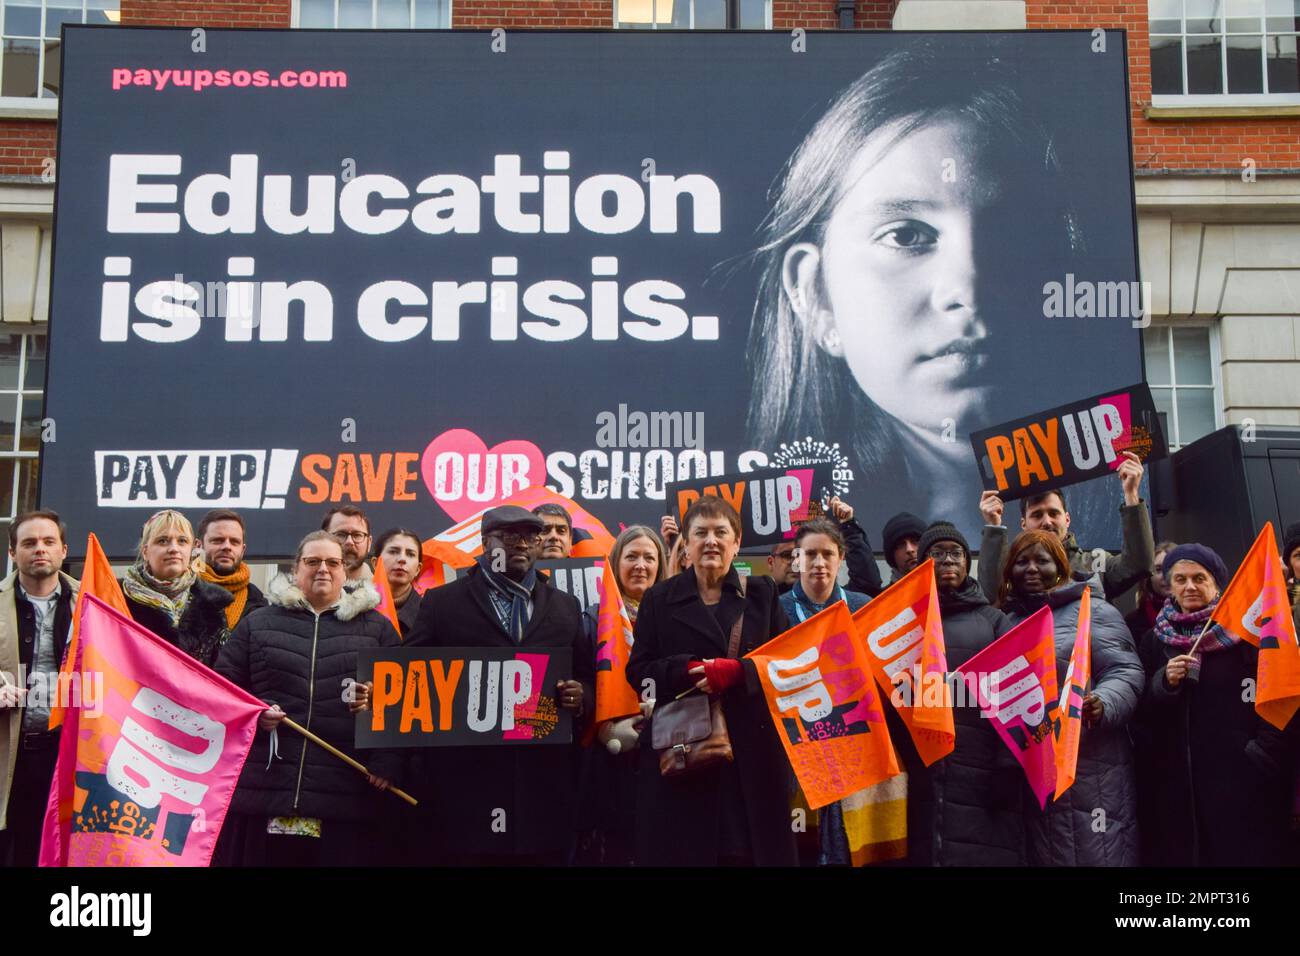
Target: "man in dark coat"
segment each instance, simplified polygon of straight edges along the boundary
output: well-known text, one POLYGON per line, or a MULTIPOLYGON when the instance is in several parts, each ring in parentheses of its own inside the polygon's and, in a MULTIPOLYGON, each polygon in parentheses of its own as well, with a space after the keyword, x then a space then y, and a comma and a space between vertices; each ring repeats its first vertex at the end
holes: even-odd
POLYGON ((579 743, 582 719, 594 710, 594 651, 584 632, 578 601, 551 586, 535 569, 543 521, 516 505, 489 509, 482 521, 484 554, 467 574, 424 595, 417 620, 403 646, 515 648, 544 652, 548 649, 570 649, 574 679, 558 682, 557 703, 575 713, 575 743, 571 746, 434 747, 419 754, 412 786, 422 805, 422 827, 431 852, 442 862, 466 865, 561 865, 568 860, 575 834, 579 743))
POLYGON ((919 540, 926 527, 926 522, 917 516, 908 512, 900 512, 887 521, 882 532, 882 543, 885 559, 891 570, 890 584, 895 583, 916 567, 920 560, 918 549, 919 540))
MULTIPOLYGON (((961 699, 966 688, 958 686, 954 709, 956 740, 954 751, 928 768, 921 769, 918 761, 907 760, 910 773, 908 803, 909 863, 925 866, 1016 866, 1026 864, 1023 804, 1030 792, 1022 769, 975 701, 961 699)), ((978 582, 969 576, 970 550, 962 534, 950 523, 938 522, 929 526, 919 540, 919 554, 934 559, 948 670, 955 671, 1013 627, 1004 613, 990 606, 978 582)))

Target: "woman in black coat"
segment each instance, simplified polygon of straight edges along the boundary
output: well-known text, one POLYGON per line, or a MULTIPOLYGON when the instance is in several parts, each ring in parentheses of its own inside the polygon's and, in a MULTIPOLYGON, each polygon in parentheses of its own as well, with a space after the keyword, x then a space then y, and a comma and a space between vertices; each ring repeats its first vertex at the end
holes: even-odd
POLYGON ((344 700, 345 681, 356 678, 358 649, 396 646, 400 639, 388 620, 375 609, 380 597, 370 584, 348 591, 341 547, 328 532, 318 531, 308 535, 299 546, 292 579, 280 574, 268 587, 268 605, 243 618, 222 650, 216 671, 272 706, 259 720, 259 728, 236 789, 215 858, 226 865, 356 866, 381 863, 386 830, 398 805, 397 797, 379 793, 398 775, 402 755, 392 750, 355 750, 355 719, 344 700), (295 732, 275 729, 286 716, 368 767, 370 779, 295 732))
POLYGON ((725 658, 733 623, 742 620, 739 658, 786 630, 788 623, 771 579, 751 578, 744 590, 732 563, 740 545, 740 519, 732 507, 722 500, 708 495, 698 500, 685 514, 682 531, 692 567, 650 589, 641 601, 628 668, 628 680, 639 690, 646 688, 662 707, 693 686, 721 700, 735 760, 667 778, 660 774, 658 751, 643 744, 653 738, 654 712, 642 737, 638 801, 637 863, 647 865, 687 866, 734 865, 798 865, 788 794, 789 766, 751 663, 725 658))
POLYGON ((1285 735, 1256 714, 1253 696, 1243 692, 1256 679, 1257 649, 1216 624, 1209 627, 1194 653, 1190 653, 1210 617, 1229 575, 1219 555, 1200 544, 1179 545, 1165 556, 1164 570, 1171 592, 1152 630, 1143 637, 1138 648, 1148 679, 1148 690, 1140 710, 1138 750, 1142 863, 1161 866, 1256 866, 1295 863, 1290 832, 1290 789, 1293 769, 1290 726, 1285 735))
MULTIPOLYGON (((1014 866, 1026 863, 1023 809, 1029 791, 1022 769, 974 700, 962 701, 960 686, 954 703, 955 749, 927 769, 904 753, 910 776, 908 796, 908 863, 921 866, 1014 866)), ((952 524, 939 522, 928 526, 917 545, 921 560, 934 559, 948 671, 953 672, 1012 628, 1011 620, 991 606, 977 580, 969 576, 970 552, 964 537, 952 524)))
POLYGON ((144 525, 136 563, 128 569, 121 583, 131 617, 139 624, 182 650, 206 666, 212 667, 223 644, 230 635, 225 609, 235 599, 226 589, 201 579, 191 561, 195 538, 190 522, 180 512, 165 510, 154 514, 144 525))
MULTIPOLYGON (((1091 677, 1082 702, 1082 728, 1074 783, 1058 800, 1049 795, 1045 810, 1032 801, 1027 802, 1028 863, 1040 866, 1136 866, 1138 862, 1136 783, 1129 727, 1145 685, 1145 675, 1130 632, 1119 612, 1103 600, 1099 583, 1090 597, 1090 631, 1091 677)), ((1076 640, 1083 593, 1091 586, 1088 580, 1073 580, 1069 558, 1054 532, 1028 531, 1013 542, 1004 561, 999 606, 1018 624, 1046 605, 1052 612, 1058 687, 1063 687, 1076 640)))

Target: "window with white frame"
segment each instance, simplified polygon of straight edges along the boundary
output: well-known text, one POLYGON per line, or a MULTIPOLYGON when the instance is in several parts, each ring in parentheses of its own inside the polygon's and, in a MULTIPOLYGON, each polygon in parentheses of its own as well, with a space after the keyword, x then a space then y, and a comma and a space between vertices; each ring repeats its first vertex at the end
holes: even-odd
POLYGON ((120 19, 119 0, 3 0, 0 9, 0 96, 52 100, 57 97, 61 60, 60 37, 62 24, 117 24, 120 19))
POLYGON ((614 0, 615 25, 620 28, 637 29, 771 29, 771 0, 696 0, 614 0))
POLYGON ((301 28, 448 29, 451 25, 451 0, 295 0, 293 7, 293 26, 301 28))
POLYGON ((0 538, 7 543, 10 520, 17 514, 36 507, 38 460, 44 414, 44 387, 46 356, 46 336, 0 332, 0 538))
POLYGON ((1219 427, 1219 403, 1211 329, 1203 326, 1150 326, 1143 331, 1147 380, 1158 413, 1162 413, 1169 447, 1174 450, 1207 435, 1219 427))
POLYGON ((1300 0, 1148 0, 1153 105, 1186 105, 1190 102, 1233 105, 1300 103, 1300 69, 1297 58, 1297 33, 1300 26, 1300 0))

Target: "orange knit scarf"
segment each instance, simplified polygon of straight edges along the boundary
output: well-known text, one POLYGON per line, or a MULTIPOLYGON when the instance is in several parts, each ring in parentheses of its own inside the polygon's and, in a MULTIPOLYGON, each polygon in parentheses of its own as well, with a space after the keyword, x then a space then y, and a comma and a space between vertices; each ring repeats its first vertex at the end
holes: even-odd
POLYGON ((238 622, 247 601, 250 575, 250 568, 242 562, 235 571, 228 575, 220 575, 203 562, 199 569, 199 576, 204 580, 222 587, 233 595, 234 601, 224 609, 229 628, 233 629, 238 622))

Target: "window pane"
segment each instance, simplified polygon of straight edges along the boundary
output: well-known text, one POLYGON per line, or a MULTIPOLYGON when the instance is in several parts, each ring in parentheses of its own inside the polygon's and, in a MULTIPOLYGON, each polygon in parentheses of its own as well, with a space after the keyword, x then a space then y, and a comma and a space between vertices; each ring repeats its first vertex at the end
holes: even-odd
POLYGON ((692 0, 673 0, 671 12, 666 12, 663 2, 657 4, 657 18, 660 25, 675 29, 687 29, 690 25, 690 11, 692 0))
POLYGON ((0 95, 33 97, 36 93, 39 52, 39 40, 4 40, 3 68, 0 74, 0 95))
POLYGON ((120 7, 119 0, 87 0, 87 17, 86 22, 92 24, 115 24, 120 22, 120 7))
POLYGON ((1183 42, 1181 37, 1153 37, 1151 39, 1151 58, 1152 90, 1153 94, 1183 94, 1182 67, 1182 56, 1183 42))
POLYGON ((1186 0, 1187 33, 1207 33, 1216 34, 1221 32, 1222 0, 1186 0))
POLYGON ((1216 37, 1198 37, 1188 36, 1186 40, 1187 54, 1187 63, 1188 93, 1216 94, 1223 92, 1222 83, 1221 40, 1216 37))
POLYGON ((681 14, 684 23, 689 14, 689 0, 650 0, 618 0, 619 26, 650 28, 656 18, 660 26, 667 26, 673 23, 675 9, 681 14))
POLYGON ((1300 0, 1266 0, 1266 29, 1270 32, 1274 31, 1289 32, 1300 29, 1300 0))
POLYGON ((745 29, 765 29, 767 25, 766 20, 766 0, 741 0, 740 19, 739 27, 745 29))
POLYGON ((1180 389, 1176 390, 1179 421, 1179 440, 1181 444, 1188 444, 1210 433, 1215 430, 1215 422, 1214 393, 1212 389, 1180 389))
POLYGON ((1227 39, 1228 93, 1264 93, 1261 56, 1262 36, 1233 36, 1227 39))
POLYGON ((1168 343, 1169 329, 1165 327, 1151 326, 1143 330, 1142 335, 1144 344, 1146 380, 1151 386, 1166 385, 1171 383, 1168 355, 1168 343))
POLYGON ((727 25, 726 20, 726 0, 694 0, 695 15, 694 24, 695 28, 704 29, 725 29, 727 25))
POLYGON ((415 0, 414 27, 421 28, 449 28, 450 22, 447 0, 415 0))
POLYGON ((43 397, 39 395, 24 395, 22 402, 22 413, 19 445, 19 449, 23 451, 38 451, 40 446, 40 440, 42 428, 41 423, 44 417, 44 404, 43 397))
POLYGON ((18 492, 17 513, 35 509, 37 496, 37 480, 40 460, 33 458, 16 459, 16 464, 18 475, 18 492))
POLYGON ((4 36, 40 36, 40 0, 4 0, 4 36))
POLYGON ((1180 20, 1182 15, 1182 0, 1149 0, 1148 7, 1148 16, 1151 21, 1162 19, 1180 20))
POLYGON ((24 388, 28 390, 40 390, 44 388, 47 339, 45 335, 28 335, 27 340, 27 346, 26 367, 24 375, 24 388))
POLYGON ((0 335, 0 389, 18 389, 18 372, 21 355, 21 335, 0 335))
POLYGON ((371 0, 339 0, 338 27, 343 28, 369 28, 372 23, 372 7, 371 0))
POLYGON ((13 509, 14 484, 16 475, 16 458, 0 458, 0 516, 11 517, 17 513, 13 509))
POLYGON ((1288 36, 1268 36, 1266 43, 1268 91, 1272 93, 1291 93, 1300 92, 1300 66, 1297 61, 1297 39, 1295 35, 1288 36))
POLYGON ((333 28, 334 7, 333 0, 300 0, 299 15, 299 26, 310 28, 333 28))
POLYGON ((1208 330, 1201 328, 1174 328, 1172 331, 1173 339, 1176 381, 1178 385, 1211 385, 1213 381, 1211 369, 1209 335, 1208 330))
POLYGON ((43 70, 43 82, 40 95, 44 97, 57 97, 59 89, 58 85, 60 73, 61 51, 61 39, 46 39, 44 43, 45 49, 45 56, 43 70))
POLYGON ((379 0, 378 7, 378 27, 408 29, 411 25, 411 14, 407 0, 379 0))
POLYGON ((0 452, 7 452, 15 449, 18 395, 0 395, 0 452))
POLYGON ((64 3, 47 5, 44 33, 44 36, 58 38, 61 33, 61 26, 64 22, 78 24, 82 22, 82 11, 79 3, 74 7, 64 3))
POLYGON ((1153 388, 1152 393, 1154 406, 1161 420, 1161 424, 1167 443, 1171 445, 1178 445, 1178 439, 1174 432, 1174 420, 1172 406, 1172 390, 1167 388, 1153 388))
POLYGON ((1226 28, 1229 33, 1257 32, 1261 29, 1260 24, 1264 11, 1264 0, 1228 0, 1226 28))

